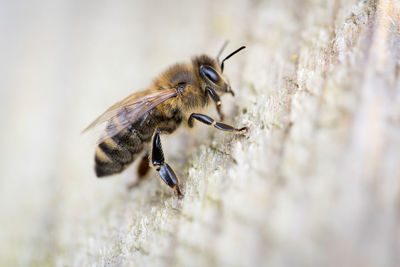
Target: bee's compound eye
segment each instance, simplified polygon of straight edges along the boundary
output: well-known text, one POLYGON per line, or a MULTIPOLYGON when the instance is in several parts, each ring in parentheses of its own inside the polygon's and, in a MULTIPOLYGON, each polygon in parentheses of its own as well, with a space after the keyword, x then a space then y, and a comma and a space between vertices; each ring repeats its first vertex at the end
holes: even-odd
POLYGON ((219 76, 213 68, 208 66, 202 66, 200 69, 201 74, 205 76, 210 80, 215 83, 217 83, 219 79, 219 76))

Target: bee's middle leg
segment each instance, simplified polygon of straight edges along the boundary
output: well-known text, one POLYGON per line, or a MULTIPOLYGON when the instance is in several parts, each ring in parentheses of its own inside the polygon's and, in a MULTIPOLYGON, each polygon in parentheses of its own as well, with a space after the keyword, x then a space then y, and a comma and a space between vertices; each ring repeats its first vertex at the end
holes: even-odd
POLYGON ((153 138, 152 157, 151 162, 152 160, 152 165, 155 167, 163 181, 171 188, 176 190, 177 193, 179 198, 182 198, 183 196, 179 186, 180 182, 178 178, 172 168, 164 161, 164 157, 162 149, 161 142, 159 134, 161 129, 157 129, 155 133, 153 138))
POLYGON ((221 130, 229 132, 234 132, 247 131, 248 129, 248 127, 236 128, 230 125, 225 124, 220 122, 216 122, 215 120, 208 116, 203 114, 193 113, 192 113, 189 118, 188 123, 189 127, 193 127, 193 119, 195 119, 205 124, 213 126, 218 129, 221 130))

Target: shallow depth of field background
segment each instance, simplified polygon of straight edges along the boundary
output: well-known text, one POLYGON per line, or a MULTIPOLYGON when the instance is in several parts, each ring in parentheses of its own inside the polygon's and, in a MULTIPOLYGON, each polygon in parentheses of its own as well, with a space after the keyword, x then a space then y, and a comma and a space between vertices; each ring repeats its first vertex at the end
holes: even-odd
MULTIPOLYGON (((400 161, 400 4, 395 0, 326 0, 145 1, 9 0, 2 4, 0 10, 0 148, 0 266, 399 266, 400 258, 400 161), (147 87, 155 76, 175 62, 188 61, 192 56, 204 53, 215 56, 226 39, 230 41, 225 54, 243 45, 248 47, 225 63, 225 69, 236 95, 221 97, 227 123, 252 128, 247 135, 228 135, 198 124, 195 130, 180 129, 174 136, 162 138, 166 159, 180 176, 186 197, 180 202, 161 181, 154 170, 135 190, 128 191, 126 186, 136 179, 134 165, 113 178, 97 179, 93 170, 94 140, 79 133, 109 106, 133 92, 147 87)), ((207 114, 217 118, 214 106, 210 105, 207 114)))

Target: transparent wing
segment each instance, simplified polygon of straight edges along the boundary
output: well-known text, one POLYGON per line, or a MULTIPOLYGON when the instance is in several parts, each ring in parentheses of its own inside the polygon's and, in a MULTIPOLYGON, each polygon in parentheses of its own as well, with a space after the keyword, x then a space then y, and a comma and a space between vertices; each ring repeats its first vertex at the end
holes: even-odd
POLYGON ((177 91, 174 89, 168 89, 150 93, 140 92, 132 94, 109 108, 86 128, 81 132, 83 133, 97 129, 103 132, 98 140, 98 144, 106 139, 114 136, 142 117, 149 111, 166 100, 177 95, 177 91))

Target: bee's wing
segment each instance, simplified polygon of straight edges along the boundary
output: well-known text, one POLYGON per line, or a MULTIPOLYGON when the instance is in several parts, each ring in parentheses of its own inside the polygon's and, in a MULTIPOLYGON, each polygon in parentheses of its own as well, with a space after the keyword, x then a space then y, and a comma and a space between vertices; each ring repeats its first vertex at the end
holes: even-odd
POLYGON ((114 136, 127 127, 139 119, 149 111, 166 100, 177 95, 177 91, 174 89, 167 89, 165 90, 161 90, 153 93, 145 94, 142 92, 135 93, 130 95, 121 101, 116 103, 108 109, 87 127, 83 131, 82 133, 89 131, 95 130, 95 129, 103 131, 103 133, 97 141, 100 143, 106 139, 114 136))

